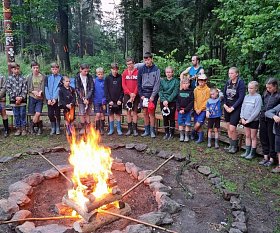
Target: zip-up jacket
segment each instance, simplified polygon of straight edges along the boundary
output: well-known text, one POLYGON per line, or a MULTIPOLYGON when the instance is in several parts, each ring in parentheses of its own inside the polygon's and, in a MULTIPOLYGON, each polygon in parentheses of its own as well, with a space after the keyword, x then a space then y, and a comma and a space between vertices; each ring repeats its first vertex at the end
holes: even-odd
POLYGON ((158 94, 160 85, 160 71, 156 65, 154 64, 150 67, 148 67, 145 65, 140 68, 138 72, 138 78, 137 76, 138 86, 139 97, 145 96, 147 98, 154 97, 158 94))
POLYGON ((55 75, 51 74, 45 78, 45 96, 46 100, 50 100, 54 99, 57 100, 59 95, 59 89, 61 85, 62 87, 62 76, 59 74, 55 75))
POLYGON ((88 74, 87 76, 86 85, 86 94, 84 88, 80 75, 80 73, 79 72, 75 79, 75 88, 77 95, 78 103, 83 103, 84 98, 85 99, 89 101, 91 104, 94 93, 94 89, 93 78, 92 76, 88 74))
POLYGON ((119 73, 115 78, 111 73, 105 80, 105 92, 107 103, 111 102, 112 100, 115 104, 118 100, 119 101, 123 102, 123 97, 124 95, 122 87, 122 77, 119 73))
POLYGON ((160 80, 160 88, 159 90, 160 102, 168 101, 169 103, 172 102, 176 102, 176 100, 179 90, 180 83, 178 78, 173 78, 169 80, 166 78, 160 80))
POLYGON ((10 76, 9 76, 6 82, 5 87, 6 91, 9 96, 10 100, 10 104, 15 104, 16 102, 16 97, 22 97, 21 105, 22 104, 26 104, 27 100, 27 91, 28 93, 27 86, 27 82, 25 78, 21 75, 17 75, 17 76, 12 75, 10 76))
POLYGON ((265 91, 262 98, 263 99, 263 103, 261 111, 260 118, 264 120, 265 118, 265 112, 273 108, 279 104, 280 104, 280 92, 275 92, 271 94, 270 92, 265 91))
POLYGON ((202 87, 201 86, 197 86, 194 90, 194 110, 197 111, 197 110, 204 111, 206 110, 206 105, 208 98, 209 100, 210 94, 210 88, 206 85, 202 87))
POLYGON ((177 100, 176 105, 177 111, 179 111, 183 109, 185 113, 189 112, 193 109, 194 103, 194 96, 193 89, 190 88, 186 90, 180 90, 178 96, 177 95, 177 100))
MULTIPOLYGON (((268 118, 273 119, 273 118, 275 115, 279 116, 280 110, 280 104, 278 104, 278 105, 271 109, 265 112, 265 116, 268 118)), ((274 134, 279 135, 280 137, 280 123, 278 123, 274 122, 274 129, 273 127, 274 134)))
POLYGON ((105 77, 102 79, 98 79, 100 78, 96 77, 94 83, 95 89, 93 101, 95 105, 98 104, 106 104, 105 87, 104 89, 105 83, 105 77))
POLYGON ((61 86, 59 92, 59 104, 60 108, 67 109, 66 105, 68 104, 72 104, 74 105, 76 104, 76 100, 75 89, 70 86, 68 89, 63 86, 61 86))
POLYGON ((122 87, 124 91, 124 94, 129 95, 133 93, 136 95, 138 94, 138 81, 137 83, 138 70, 135 68, 132 72, 132 73, 127 69, 123 72, 122 77, 122 87))

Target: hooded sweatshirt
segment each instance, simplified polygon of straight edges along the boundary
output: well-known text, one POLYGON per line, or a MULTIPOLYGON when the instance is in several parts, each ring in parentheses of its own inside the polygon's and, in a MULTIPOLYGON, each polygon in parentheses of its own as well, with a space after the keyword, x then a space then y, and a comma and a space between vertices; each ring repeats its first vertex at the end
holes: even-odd
POLYGON ((197 86, 194 90, 194 110, 197 111, 197 110, 204 111, 206 110, 206 105, 207 101, 210 97, 210 88, 206 85, 204 86, 197 86))
POLYGON ((178 78, 173 78, 169 80, 166 78, 162 79, 161 78, 160 85, 159 94, 160 98, 160 102, 168 101, 169 103, 172 102, 176 102, 176 100, 179 90, 180 83, 178 78))

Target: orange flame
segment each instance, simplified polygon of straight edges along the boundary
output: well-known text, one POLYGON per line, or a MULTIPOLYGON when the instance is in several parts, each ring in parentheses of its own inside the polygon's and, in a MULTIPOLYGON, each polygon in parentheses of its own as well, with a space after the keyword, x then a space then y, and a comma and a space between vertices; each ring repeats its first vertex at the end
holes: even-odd
POLYGON ((98 133, 91 127, 87 134, 86 138, 77 141, 75 135, 72 136, 70 144, 71 152, 69 160, 70 164, 73 165, 74 169, 72 180, 76 188, 68 191, 68 196, 81 206, 83 208, 88 200, 89 201, 85 194, 89 192, 95 196, 95 198, 102 198, 103 194, 111 193, 111 189, 108 187, 107 182, 111 173, 111 168, 113 160, 111 157, 111 152, 110 148, 106 148, 100 145, 99 146, 100 138, 98 133), (87 179, 93 181, 94 185, 90 191, 89 187, 83 184, 83 179, 87 179))

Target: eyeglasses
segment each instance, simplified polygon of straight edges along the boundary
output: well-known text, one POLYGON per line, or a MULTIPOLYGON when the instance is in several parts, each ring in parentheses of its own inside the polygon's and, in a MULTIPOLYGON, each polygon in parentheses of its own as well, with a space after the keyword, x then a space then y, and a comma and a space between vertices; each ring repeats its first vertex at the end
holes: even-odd
POLYGON ((133 63, 127 63, 127 66, 133 65, 133 63))

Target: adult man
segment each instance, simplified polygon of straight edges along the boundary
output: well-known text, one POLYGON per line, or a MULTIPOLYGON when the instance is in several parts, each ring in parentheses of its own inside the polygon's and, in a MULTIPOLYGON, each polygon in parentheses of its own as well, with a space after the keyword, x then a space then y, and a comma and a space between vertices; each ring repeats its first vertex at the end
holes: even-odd
POLYGON ((138 78, 137 76, 138 84, 138 89, 139 95, 141 99, 141 105, 143 109, 144 115, 145 132, 141 136, 150 136, 154 139, 156 137, 155 132, 155 110, 157 103, 160 84, 160 71, 157 66, 153 62, 153 55, 149 52, 144 53, 144 61, 145 65, 140 68, 138 72, 138 78))
POLYGON ((188 74, 189 75, 191 80, 192 80, 191 85, 192 88, 194 89, 197 85, 197 77, 200 75, 205 73, 203 68, 204 67, 200 66, 200 59, 197 55, 193 55, 191 60, 192 64, 193 65, 189 67, 184 71, 180 74, 180 79, 182 80, 184 76, 188 74))
POLYGON ((42 134, 42 130, 43 126, 42 120, 40 120, 40 116, 42 112, 43 104, 43 96, 44 88, 45 76, 40 73, 40 67, 38 63, 34 61, 31 64, 32 73, 27 77, 27 81, 29 97, 28 106, 28 112, 33 115, 33 117, 30 123, 30 133, 34 135, 35 131, 34 126, 37 126, 38 129, 37 134, 40 135, 42 134))
POLYGON ((127 110, 127 116, 128 130, 126 134, 128 136, 132 134, 132 131, 134 136, 138 136, 137 127, 137 117, 138 105, 140 101, 140 98, 138 94, 138 85, 137 81, 138 71, 139 70, 134 67, 134 62, 133 58, 129 57, 126 60, 127 69, 123 71, 122 78, 122 85, 124 93, 124 106, 127 110))

